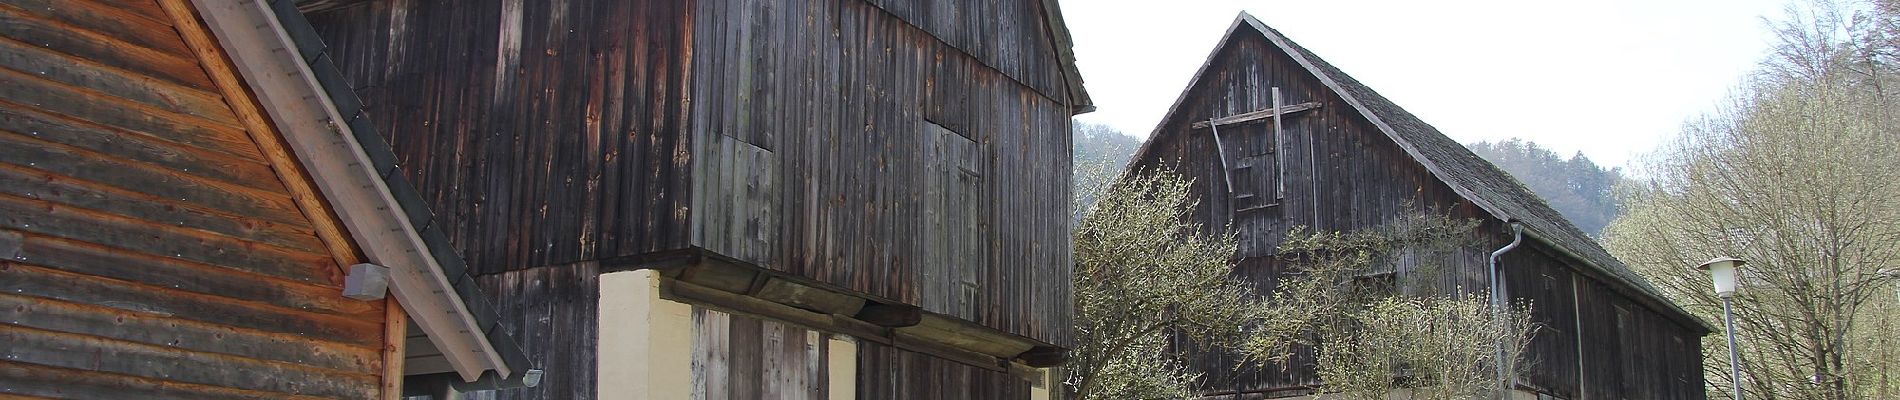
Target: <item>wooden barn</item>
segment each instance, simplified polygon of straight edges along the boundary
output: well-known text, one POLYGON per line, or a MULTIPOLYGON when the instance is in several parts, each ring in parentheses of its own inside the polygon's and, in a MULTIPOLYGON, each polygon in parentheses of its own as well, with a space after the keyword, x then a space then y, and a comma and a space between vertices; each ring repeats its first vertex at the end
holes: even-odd
POLYGON ((909 2, 884 0, 468 1, 344 0, 299 2, 312 35, 291 35, 320 64, 334 66, 355 94, 341 107, 362 110, 367 126, 389 144, 400 167, 391 179, 411 183, 452 247, 543 376, 537 387, 469 394, 476 397, 569 399, 1040 398, 1052 390, 1044 369, 1062 361, 1070 345, 1069 154, 1070 116, 1090 110, 1055 0, 909 2))
MULTIPOLYGON (((1383 272, 1400 283, 1425 282, 1428 288, 1483 293, 1490 285, 1488 256, 1521 237, 1521 245, 1501 254, 1503 292, 1512 300, 1530 300, 1538 328, 1517 381, 1517 399, 1705 399, 1699 340, 1712 329, 1673 304, 1513 178, 1411 114, 1251 16, 1242 13, 1135 157, 1131 168, 1167 166, 1193 178, 1204 201, 1193 215, 1208 226, 1231 226, 1241 240, 1236 273, 1268 290, 1280 272, 1274 249, 1290 228, 1303 225, 1322 231, 1345 231, 1378 226, 1417 209, 1434 209, 1481 221, 1478 244, 1446 257, 1448 267, 1432 275, 1416 274, 1404 264, 1383 272)), ((1192 351, 1197 369, 1207 373, 1200 390, 1210 399, 1258 399, 1306 394, 1316 382, 1310 353, 1282 368, 1236 367, 1238 362, 1220 351, 1192 351)))
POLYGON ((1070 346, 1068 212, 1070 115, 1090 110, 1055 2, 739 1, 576 1, 0 0, 0 340, 0 398, 543 398, 547 399, 1050 398, 1049 372, 1070 346))
POLYGON ((292 8, 286 3, 166 0, 0 0, 0 398, 113 399, 399 398, 405 391, 533 386, 543 374, 518 344, 427 208, 395 170, 394 156, 348 99, 354 97, 317 53, 301 52, 275 14, 292 8))

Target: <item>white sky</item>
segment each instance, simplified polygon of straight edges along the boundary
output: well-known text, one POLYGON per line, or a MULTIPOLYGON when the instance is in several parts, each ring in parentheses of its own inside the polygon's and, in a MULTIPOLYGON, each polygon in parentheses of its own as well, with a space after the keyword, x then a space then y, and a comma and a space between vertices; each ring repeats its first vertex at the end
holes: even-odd
POLYGON ((1567 156, 1579 150, 1603 166, 1622 166, 1633 157, 1650 151, 1688 119, 1712 109, 1760 62, 1773 38, 1763 18, 1780 18, 1785 3, 1781 0, 1360 1, 1356 0, 1196 1, 1061 0, 1061 7, 1074 38, 1079 67, 1099 110, 1077 117, 1080 121, 1107 124, 1136 137, 1147 137, 1241 9, 1245 10, 1462 143, 1522 136, 1567 156))

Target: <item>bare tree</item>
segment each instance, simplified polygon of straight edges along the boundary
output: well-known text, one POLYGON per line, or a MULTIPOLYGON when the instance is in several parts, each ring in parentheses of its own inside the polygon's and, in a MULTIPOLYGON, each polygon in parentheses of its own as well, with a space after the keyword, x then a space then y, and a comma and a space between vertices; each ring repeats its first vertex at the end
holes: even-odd
MULTIPOLYGON (((1606 230, 1606 246, 1691 311, 1718 322, 1722 311, 1703 274, 1687 267, 1717 255, 1748 259, 1735 309, 1744 390, 1749 398, 1834 400, 1896 397, 1894 344, 1892 285, 1876 271, 1900 264, 1900 120, 1896 120, 1891 55, 1892 43, 1876 31, 1894 27, 1893 1, 1881 1, 1884 17, 1867 7, 1838 7, 1828 2, 1791 10, 1790 18, 1776 27, 1781 41, 1761 71, 1726 108, 1688 124, 1679 138, 1647 162, 1648 182, 1629 188, 1626 214, 1606 230)), ((1727 396, 1731 386, 1725 340, 1710 340, 1704 353, 1711 388, 1727 396)))
POLYGON ((1417 283, 1422 288, 1443 266, 1424 264, 1408 272, 1409 281, 1380 279, 1395 275, 1367 273, 1383 270, 1401 255, 1426 263, 1469 243, 1475 222, 1421 213, 1396 220, 1379 228, 1350 232, 1313 232, 1295 228, 1278 250, 1290 273, 1282 277, 1246 350, 1256 361, 1284 365, 1296 348, 1315 348, 1320 385, 1316 393, 1364 399, 1410 398, 1443 400, 1489 398, 1505 385, 1498 376, 1510 376, 1533 331, 1526 304, 1496 310, 1484 296, 1432 293, 1422 290, 1401 290, 1400 286, 1417 283), (1500 347, 1507 353, 1501 361, 1497 356, 1500 347), (1425 292, 1408 297, 1404 292, 1425 292))
POLYGON ((1075 267, 1074 293, 1077 343, 1068 366, 1070 392, 1080 399, 1141 399, 1193 397, 1192 383, 1196 377, 1167 347, 1170 336, 1177 334, 1205 345, 1228 346, 1242 339, 1246 322, 1258 319, 1257 299, 1247 285, 1229 276, 1236 243, 1231 235, 1208 234, 1187 215, 1197 205, 1189 182, 1174 174, 1162 171, 1130 175, 1098 197, 1073 232, 1075 267))

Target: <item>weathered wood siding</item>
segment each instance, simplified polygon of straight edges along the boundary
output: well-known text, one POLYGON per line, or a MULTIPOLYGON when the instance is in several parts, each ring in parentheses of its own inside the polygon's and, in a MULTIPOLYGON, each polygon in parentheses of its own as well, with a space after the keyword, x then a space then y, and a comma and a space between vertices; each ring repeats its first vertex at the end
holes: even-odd
POLYGON ((828 341, 818 332, 791 325, 722 312, 694 306, 693 313, 694 334, 692 368, 694 398, 708 400, 743 399, 779 399, 792 400, 828 398, 827 351, 828 341))
MULTIPOLYGON (((997 69, 888 10, 857 0, 807 0, 799 1, 701 1, 694 36, 692 133, 694 149, 693 243, 734 258, 1061 345, 1069 342, 1068 272, 1069 105, 997 69)), ((970 20, 969 31, 999 64, 1057 67, 1048 43, 1036 15, 970 20)), ((1035 12, 1035 1, 1009 1, 1002 4, 955 3, 963 16, 1035 12)))
POLYGON ((1062 75, 1063 67, 1049 36, 1042 4, 1037 1, 941 1, 923 2, 892 0, 868 0, 875 6, 928 34, 942 44, 952 47, 982 64, 1051 99, 1070 103, 1066 84, 1062 75))
MULTIPOLYGON (((1453 191, 1317 78, 1259 34, 1244 25, 1216 53, 1178 107, 1163 120, 1144 158, 1132 161, 1138 167, 1167 166, 1192 178, 1203 201, 1192 216, 1214 230, 1230 225, 1241 241, 1235 274, 1253 282, 1260 291, 1272 290, 1286 267, 1272 256, 1289 229, 1302 225, 1326 232, 1377 227, 1418 209, 1434 209, 1454 217, 1484 220, 1470 246, 1438 260, 1395 259, 1400 285, 1420 284, 1441 292, 1481 293, 1487 285, 1488 253, 1510 241, 1509 228, 1453 191), (1317 102, 1320 108, 1290 114, 1283 119, 1281 140, 1275 142, 1271 122, 1220 126, 1221 145, 1218 150, 1209 129, 1191 129, 1193 123, 1272 107, 1271 88, 1279 87, 1286 105, 1317 102), (1431 275, 1413 274, 1415 267, 1429 262, 1444 268, 1431 275), (1224 149, 1232 176, 1225 174, 1218 153, 1224 149), (1283 184, 1284 196, 1273 196, 1283 184), (1234 181, 1230 196, 1227 179, 1234 181), (1251 193, 1255 199, 1236 198, 1251 193)), ((1515 300, 1533 302, 1533 319, 1543 327, 1532 343, 1521 383, 1568 398, 1639 398, 1702 399, 1698 339, 1691 330, 1604 287, 1598 276, 1585 274, 1541 244, 1527 244, 1505 256, 1507 293, 1515 300), (1577 333, 1580 314, 1584 331, 1577 333)), ((1300 394, 1299 389, 1317 383, 1312 349, 1300 349, 1287 366, 1244 366, 1227 351, 1176 344, 1205 375, 1201 389, 1212 399, 1300 394)))
POLYGON ((1579 282, 1591 282, 1590 278, 1580 276, 1557 257, 1551 255, 1552 250, 1540 243, 1531 242, 1503 255, 1501 264, 1507 266, 1504 276, 1508 296, 1515 302, 1530 304, 1533 309, 1531 321, 1538 326, 1520 368, 1524 383, 1567 399, 1576 399, 1580 383, 1578 379, 1577 314, 1578 309, 1575 289, 1579 282))
POLYGON ((700 246, 728 256, 1056 343, 1067 341, 1067 241, 1069 106, 1060 85, 1059 64, 1034 1, 960 4, 939 14, 901 7, 898 14, 861 1, 815 0, 796 2, 718 1, 688 2, 373 2, 310 16, 374 115, 419 187, 478 274, 700 246), (941 135, 932 124, 970 141, 961 153, 938 152, 941 135), (965 160, 932 159, 947 153, 965 160), (905 18, 934 27, 927 32, 905 18))
POLYGON ((537 367, 545 371, 544 380, 537 387, 470 393, 470 400, 561 399, 590 399, 595 397, 598 385, 595 375, 597 370, 595 349, 599 340, 599 304, 598 265, 592 261, 572 264, 515 270, 476 277, 500 316, 500 321, 522 345, 525 352, 537 367))
POLYGON ((300 176, 280 176, 251 137, 276 133, 247 131, 230 104, 251 99, 224 97, 207 68, 173 26, 175 20, 153 1, 78 1, 0 0, 0 394, 58 398, 377 398, 382 368, 384 303, 356 301, 340 297, 341 269, 283 182, 300 176))
POLYGON ((1011 399, 1022 400, 1031 398, 1031 382, 1025 378, 1007 373, 987 370, 938 358, 928 355, 873 343, 860 343, 858 364, 859 376, 857 392, 859 399, 911 399, 926 400, 1011 399))
POLYGON ((685 106, 693 1, 588 1, 554 2, 504 0, 500 1, 376 1, 309 16, 379 126, 398 155, 405 174, 418 187, 476 275, 686 247, 689 161, 685 106))
POLYGON ((1677 399, 1700 400, 1707 398, 1704 385, 1700 337, 1681 333, 1692 330, 1647 310, 1643 306, 1596 281, 1586 281, 1578 284, 1582 336, 1582 399, 1677 399))

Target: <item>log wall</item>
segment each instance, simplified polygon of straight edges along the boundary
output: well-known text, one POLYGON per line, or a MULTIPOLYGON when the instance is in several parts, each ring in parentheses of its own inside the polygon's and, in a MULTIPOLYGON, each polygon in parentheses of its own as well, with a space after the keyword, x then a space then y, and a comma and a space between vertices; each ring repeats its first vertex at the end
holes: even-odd
POLYGON ((339 254, 318 233, 326 215, 309 216, 299 203, 300 172, 273 168, 272 157, 286 157, 254 139, 275 140, 277 134, 249 126, 239 110, 256 106, 240 87, 232 87, 225 59, 205 56, 182 36, 208 37, 187 8, 173 7, 171 15, 155 1, 72 1, 0 0, 0 344, 0 393, 51 398, 377 398, 383 369, 385 304, 341 298, 339 254))

